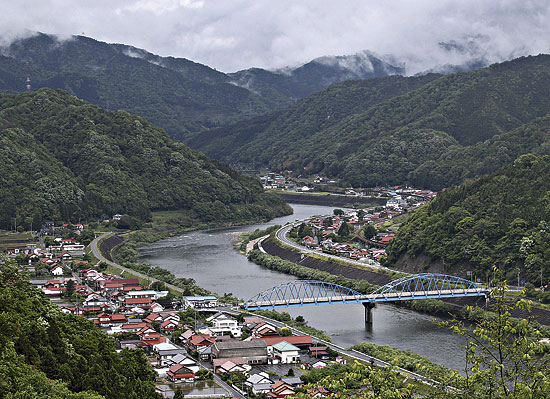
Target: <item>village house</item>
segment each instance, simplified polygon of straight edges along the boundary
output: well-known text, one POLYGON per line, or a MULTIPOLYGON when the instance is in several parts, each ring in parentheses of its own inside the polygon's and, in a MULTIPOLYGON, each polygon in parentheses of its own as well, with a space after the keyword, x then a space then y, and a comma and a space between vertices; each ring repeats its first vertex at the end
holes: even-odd
POLYGON ((247 364, 267 364, 267 347, 264 341, 233 341, 229 342, 216 342, 212 347, 212 358, 215 359, 242 357, 247 364))
POLYGON ((271 324, 266 322, 261 321, 257 324, 251 324, 251 327, 249 328, 252 338, 261 338, 273 336, 280 336, 276 327, 271 324))
POLYGON ((320 359, 324 360, 328 360, 329 359, 329 355, 327 351, 328 348, 325 346, 312 346, 309 348, 309 352, 310 356, 320 359))
POLYGON ((272 364, 276 364, 280 363, 284 364, 293 363, 298 363, 300 360, 299 352, 299 348, 291 344, 286 341, 281 341, 268 348, 269 359, 272 364))
POLYGON ((125 314, 105 314, 100 314, 93 320, 95 324, 101 328, 114 327, 118 326, 119 327, 124 325, 128 320, 125 314))
POLYGON ((196 373, 200 370, 200 367, 194 359, 190 358, 187 354, 181 353, 178 354, 174 356, 167 362, 170 367, 175 364, 181 364, 193 372, 196 373))
POLYGON ((207 328, 212 334, 216 336, 223 335, 232 335, 233 337, 240 338, 242 335, 242 327, 240 326, 235 318, 222 312, 219 312, 205 320, 212 323, 212 327, 207 328))
POLYGON ((235 362, 229 359, 214 359, 214 369, 215 373, 219 374, 224 373, 245 373, 250 370, 250 366, 247 368, 243 367, 246 366, 241 357, 239 362, 235 362))
MULTIPOLYGON (((312 337, 308 335, 303 336, 291 336, 285 337, 279 336, 259 338, 253 338, 253 341, 257 340, 261 340, 266 343, 267 347, 271 347, 276 344, 280 342, 285 341, 297 347, 301 351, 308 351, 311 346, 312 346, 313 342, 312 337)), ((270 349, 271 354, 272 349, 270 349)))
POLYGON ((122 306, 125 310, 130 310, 136 307, 146 310, 150 309, 150 308, 152 304, 152 300, 150 297, 140 298, 129 298, 125 297, 123 301, 122 306))
MULTIPOLYGON (((64 267, 61 265, 57 265, 50 269, 50 273, 55 276, 62 276, 64 273, 64 267)), ((50 260, 49 258, 48 260, 50 260)))
POLYGON ((175 382, 194 382, 195 378, 195 373, 189 368, 182 364, 173 364, 167 372, 167 377, 170 381, 175 382))
POLYGON ((323 368, 327 366, 328 364, 326 361, 317 359, 316 359, 302 363, 302 368, 307 370, 323 368))
POLYGON ((254 394, 262 393, 266 393, 271 391, 271 386, 275 382, 270 379, 268 374, 264 372, 259 373, 250 375, 244 384, 250 388, 254 394))
POLYGON ((183 296, 183 303, 184 309, 188 309, 190 307, 195 309, 204 308, 210 308, 215 307, 218 305, 216 297, 212 296, 183 296))
POLYGON ((126 295, 129 298, 151 298, 152 300, 156 300, 168 296, 168 291, 143 290, 133 290, 127 292, 126 295))
POLYGON ((216 338, 206 334, 195 334, 191 336, 191 338, 187 341, 187 345, 190 352, 197 351, 201 347, 209 346, 213 345, 216 341, 216 338))
POLYGON ((179 323, 175 322, 169 319, 164 321, 160 324, 160 329, 163 334, 165 334, 173 332, 178 329, 182 327, 179 323))
POLYGON ((185 356, 186 352, 185 349, 179 348, 174 345, 169 343, 164 342, 154 345, 153 346, 153 354, 156 356, 158 365, 163 366, 169 365, 173 357, 180 354, 185 356))
POLYGON ((288 396, 295 395, 296 393, 290 384, 287 383, 281 380, 271 386, 271 390, 267 395, 272 398, 282 398, 288 396))

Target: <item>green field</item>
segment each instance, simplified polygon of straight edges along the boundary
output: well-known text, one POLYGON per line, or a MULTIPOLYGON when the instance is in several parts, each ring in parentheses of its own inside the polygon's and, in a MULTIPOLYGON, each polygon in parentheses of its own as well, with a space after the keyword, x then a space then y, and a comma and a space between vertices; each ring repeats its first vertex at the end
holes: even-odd
POLYGON ((29 233, 19 233, 0 230, 0 250, 11 248, 25 248, 27 244, 38 243, 37 238, 29 233))

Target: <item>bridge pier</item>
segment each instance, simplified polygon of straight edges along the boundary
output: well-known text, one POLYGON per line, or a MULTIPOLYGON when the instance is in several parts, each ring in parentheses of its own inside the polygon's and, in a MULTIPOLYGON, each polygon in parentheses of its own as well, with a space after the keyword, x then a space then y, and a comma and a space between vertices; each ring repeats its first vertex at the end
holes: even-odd
POLYGON ((370 302, 363 302, 363 305, 365 309, 365 323, 369 325, 372 325, 373 320, 372 315, 372 310, 375 306, 375 304, 370 302))

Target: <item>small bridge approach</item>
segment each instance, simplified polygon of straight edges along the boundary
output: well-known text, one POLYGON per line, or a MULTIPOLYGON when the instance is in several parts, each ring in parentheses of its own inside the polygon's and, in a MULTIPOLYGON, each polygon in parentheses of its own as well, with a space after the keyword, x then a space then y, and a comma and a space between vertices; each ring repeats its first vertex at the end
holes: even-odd
POLYGON ((393 281, 381 287, 370 294, 363 294, 349 288, 336 284, 311 280, 301 280, 284 283, 261 292, 241 305, 242 309, 249 310, 270 309, 317 305, 325 305, 355 303, 362 303, 365 307, 365 319, 366 323, 372 323, 372 309, 376 303, 423 299, 433 299, 483 296, 488 297, 489 291, 480 285, 468 280, 459 277, 440 274, 422 273, 407 276, 393 281))

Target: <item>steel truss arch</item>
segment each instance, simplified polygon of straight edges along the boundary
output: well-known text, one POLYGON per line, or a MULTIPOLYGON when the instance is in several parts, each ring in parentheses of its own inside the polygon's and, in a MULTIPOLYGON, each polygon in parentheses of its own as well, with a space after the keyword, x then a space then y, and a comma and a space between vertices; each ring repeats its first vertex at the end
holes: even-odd
POLYGON ((465 279, 455 276, 433 273, 422 273, 407 276, 394 280, 379 288, 370 295, 372 301, 376 302, 385 300, 392 301, 407 299, 424 299, 428 297, 436 298, 449 297, 455 296, 459 297, 485 294, 486 290, 481 285, 465 279))
POLYGON ((261 292, 244 303, 241 307, 247 310, 252 310, 264 308, 269 308, 299 306, 312 305, 325 304, 355 302, 360 302, 364 295, 352 289, 337 284, 314 280, 297 280, 281 284, 261 292))

